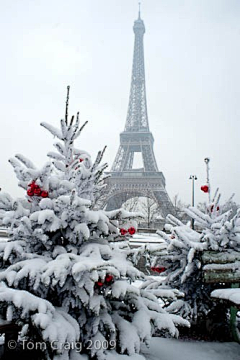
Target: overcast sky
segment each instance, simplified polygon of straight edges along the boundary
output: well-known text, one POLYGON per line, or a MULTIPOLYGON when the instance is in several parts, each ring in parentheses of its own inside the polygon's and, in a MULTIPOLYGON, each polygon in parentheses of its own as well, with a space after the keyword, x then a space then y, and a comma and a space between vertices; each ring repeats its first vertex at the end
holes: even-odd
MULTIPOLYGON (((138 0, 1 0, 1 19, 0 23, 1 51, 0 63, 1 81, 0 105, 1 110, 0 169, 0 187, 14 196, 25 195, 17 186, 17 180, 8 159, 18 152, 28 157, 40 167, 48 160, 45 154, 53 149, 53 137, 39 125, 42 120, 57 126, 60 119, 64 117, 66 90, 67 85, 71 85, 69 114, 75 114, 79 109, 82 121, 90 120, 76 145, 95 157, 99 149, 108 146, 105 159, 111 167, 119 145, 119 133, 123 131, 126 119, 130 85, 134 36, 132 28, 138 12, 138 0)), ((188 175, 195 173, 198 177, 195 194, 197 202, 207 200, 207 195, 200 191, 200 186, 206 183, 204 157, 210 157, 210 177, 212 188, 220 187, 223 200, 227 199, 235 192, 235 201, 240 202, 240 170, 239 159, 240 137, 240 49, 240 0, 142 0, 142 16, 147 30, 144 37, 146 78, 149 124, 155 140, 154 149, 159 169, 165 175, 167 191, 171 199, 176 194, 188 204, 191 200, 191 182, 188 175)))

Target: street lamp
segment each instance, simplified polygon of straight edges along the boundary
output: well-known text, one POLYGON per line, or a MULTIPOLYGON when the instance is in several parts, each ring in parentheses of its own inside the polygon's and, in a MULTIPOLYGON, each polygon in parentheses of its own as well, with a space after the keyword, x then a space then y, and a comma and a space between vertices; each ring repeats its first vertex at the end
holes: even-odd
POLYGON ((208 190, 209 203, 210 205, 211 200, 210 187, 209 172, 209 166, 210 158, 206 157, 204 160, 204 161, 206 165, 207 182, 208 190))
MULTIPOLYGON (((197 176, 195 175, 190 175, 189 179, 192 180, 192 206, 194 206, 194 181, 197 180, 197 176)), ((194 220, 193 218, 191 222, 192 226, 193 231, 194 229, 194 220)))

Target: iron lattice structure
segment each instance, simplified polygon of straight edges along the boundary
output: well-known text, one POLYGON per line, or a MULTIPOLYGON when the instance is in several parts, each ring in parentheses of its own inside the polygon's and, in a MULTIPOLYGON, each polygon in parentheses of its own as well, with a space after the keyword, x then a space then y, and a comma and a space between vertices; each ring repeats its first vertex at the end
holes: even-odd
POLYGON ((133 30, 135 35, 132 73, 130 95, 126 122, 124 131, 120 135, 120 145, 109 175, 112 175, 106 181, 107 185, 101 202, 101 206, 105 206, 108 211, 116 208, 120 208, 125 201, 135 196, 140 197, 140 196, 152 198, 159 206, 161 214, 164 218, 169 213, 174 213, 174 208, 168 195, 165 188, 165 179, 163 173, 159 172, 153 149, 154 138, 149 129, 147 109, 144 61, 144 53, 143 38, 145 31, 144 23, 140 16, 140 10, 138 18, 134 23, 133 30), (133 168, 133 162, 135 153, 141 153, 143 166, 142 168, 138 169, 133 168))

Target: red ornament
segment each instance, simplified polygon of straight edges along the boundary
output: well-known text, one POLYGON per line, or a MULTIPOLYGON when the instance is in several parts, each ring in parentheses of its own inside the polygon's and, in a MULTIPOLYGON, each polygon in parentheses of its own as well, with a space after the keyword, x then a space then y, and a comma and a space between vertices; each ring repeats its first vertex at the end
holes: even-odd
POLYGON ((83 162, 84 160, 85 159, 81 158, 80 157, 79 162, 83 162))
POLYGON ((136 229, 134 227, 130 227, 128 230, 129 234, 132 235, 136 233, 136 229))
POLYGON ((128 231, 126 229, 122 228, 121 227, 120 232, 122 236, 126 235, 128 231))
POLYGON ((42 192, 41 190, 41 194, 40 194, 42 198, 44 198, 48 197, 48 192, 43 190, 42 192))
POLYGON ((155 272, 161 273, 165 271, 166 269, 166 268, 162 266, 162 267, 157 266, 155 267, 151 267, 151 270, 155 272))
POLYGON ((108 274, 107 274, 105 278, 105 282, 108 286, 109 285, 112 283, 113 283, 114 277, 112 275, 108 274))
POLYGON ((31 188, 27 190, 27 195, 29 196, 33 196, 34 194, 34 190, 33 192, 32 188, 31 188))
POLYGON ((105 284, 101 281, 99 281, 95 283, 97 287, 101 287, 105 284))
POLYGON ((41 190, 39 186, 37 184, 34 189, 34 195, 39 196, 41 195, 41 190))
POLYGON ((209 189, 210 188, 206 185, 202 186, 201 185, 201 190, 206 193, 208 193, 209 189))
POLYGON ((29 186, 33 189, 37 186, 36 185, 35 181, 31 181, 33 182, 28 185, 29 186))

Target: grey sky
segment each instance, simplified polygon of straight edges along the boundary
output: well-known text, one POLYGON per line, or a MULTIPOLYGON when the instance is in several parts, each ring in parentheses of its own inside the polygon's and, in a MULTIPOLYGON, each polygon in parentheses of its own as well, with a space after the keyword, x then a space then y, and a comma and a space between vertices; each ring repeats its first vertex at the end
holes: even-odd
MULTIPOLYGON (((127 110, 130 85, 134 35, 132 29, 133 23, 137 16, 138 0, 2 0, 0 28, 1 46, 0 68, 1 74, 1 88, 0 187, 15 196, 25 194, 18 186, 13 171, 7 160, 18 152, 27 156, 40 167, 47 161, 46 153, 52 149, 53 137, 38 124, 43 120, 57 126, 64 114, 66 87, 71 84, 70 106, 69 113, 73 114, 80 110, 82 121, 90 120, 77 145, 95 156, 98 150, 108 145, 105 160, 111 166, 119 145, 119 134, 124 128, 127 110)), ((167 190, 171 198, 178 193, 180 198, 187 202, 191 202, 191 190, 190 173, 199 176, 196 185, 196 201, 206 201, 208 197, 199 190, 206 180, 204 157, 210 157, 210 175, 212 188, 220 187, 223 199, 227 199, 235 192, 235 201, 240 202, 240 168, 239 164, 240 130, 239 120, 240 112, 239 90, 240 76, 240 0, 143 0, 142 15, 146 28, 144 42, 148 111, 150 127, 155 139, 154 149, 159 168, 166 176, 167 190)))

